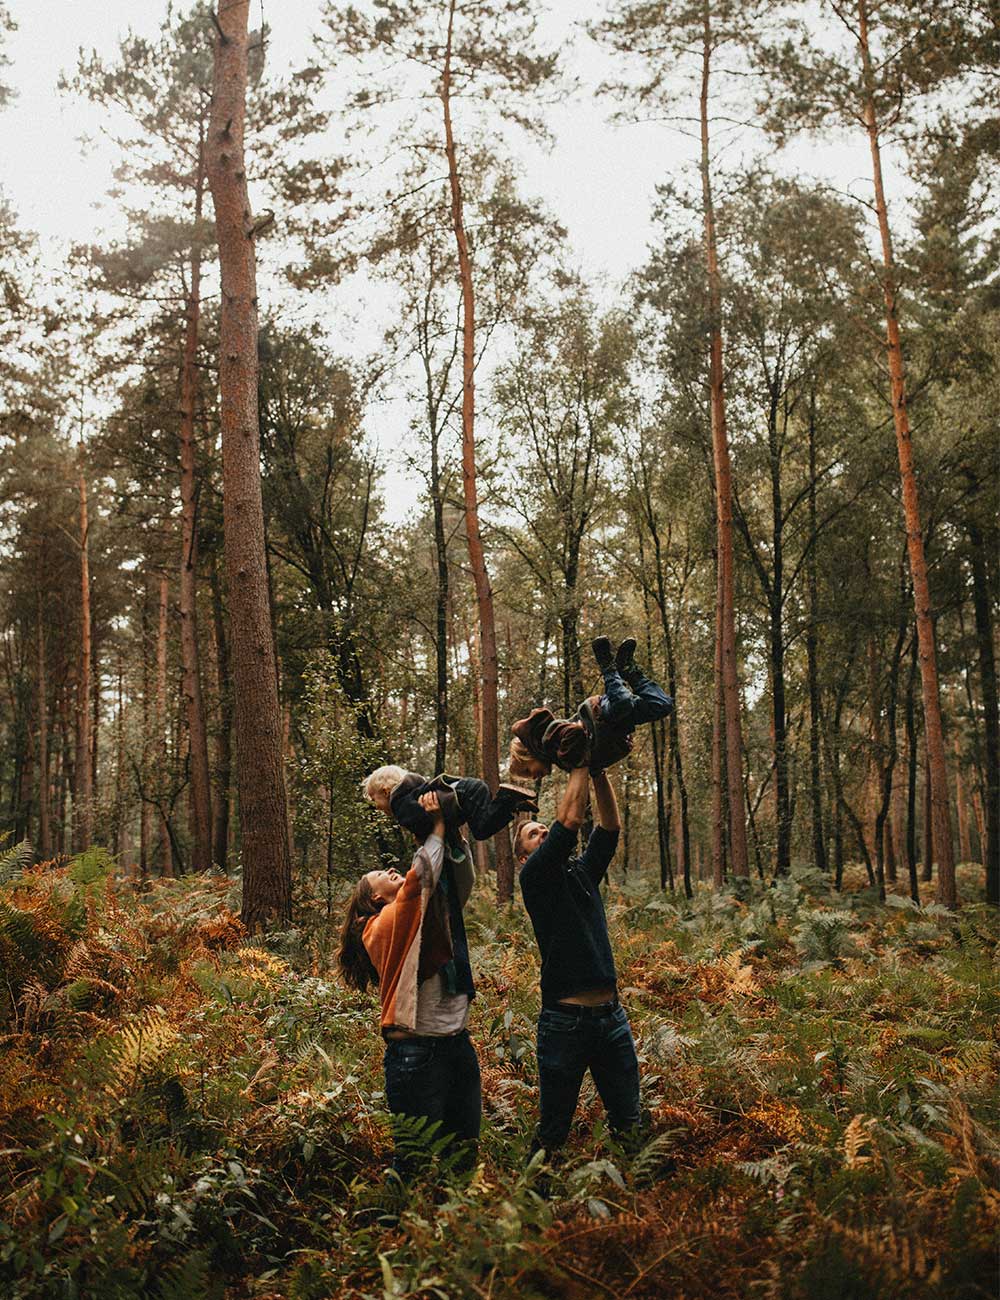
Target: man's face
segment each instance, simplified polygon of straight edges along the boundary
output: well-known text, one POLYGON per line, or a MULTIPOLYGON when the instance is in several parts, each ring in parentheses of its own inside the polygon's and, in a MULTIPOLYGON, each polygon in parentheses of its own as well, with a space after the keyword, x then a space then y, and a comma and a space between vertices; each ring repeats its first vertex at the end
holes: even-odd
POLYGON ((395 869, 387 870, 374 870, 367 873, 366 877, 370 884, 373 896, 385 903, 393 901, 404 881, 403 875, 395 869))
POLYGON ((519 847, 519 860, 522 864, 544 842, 548 835, 548 827, 541 822, 527 822, 521 829, 518 841, 519 847))

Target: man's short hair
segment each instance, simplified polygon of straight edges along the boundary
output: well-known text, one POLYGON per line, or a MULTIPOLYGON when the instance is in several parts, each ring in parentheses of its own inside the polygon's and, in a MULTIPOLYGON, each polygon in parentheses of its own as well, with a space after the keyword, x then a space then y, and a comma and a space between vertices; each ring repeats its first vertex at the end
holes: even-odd
POLYGON ((385 765, 375 770, 365 777, 361 784, 361 788, 364 798, 370 802, 374 802, 374 798, 378 793, 383 793, 387 796, 391 795, 392 790, 407 776, 406 770, 396 765, 385 765))

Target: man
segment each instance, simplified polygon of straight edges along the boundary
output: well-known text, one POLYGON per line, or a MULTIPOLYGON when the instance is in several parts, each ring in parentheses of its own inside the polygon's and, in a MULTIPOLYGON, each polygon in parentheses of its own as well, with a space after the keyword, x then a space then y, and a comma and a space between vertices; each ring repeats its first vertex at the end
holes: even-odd
POLYGON ((536 822, 523 823, 514 838, 521 890, 540 950, 542 1007, 538 1024, 537 1048, 540 1096, 540 1118, 532 1148, 556 1152, 568 1136, 585 1071, 590 1070, 615 1134, 630 1144, 638 1138, 640 1121, 639 1072, 635 1046, 626 1013, 617 999, 617 981, 600 886, 616 849, 621 825, 614 792, 605 773, 592 775, 597 821, 582 857, 573 856, 586 810, 590 772, 586 767, 573 769, 552 827, 536 822))

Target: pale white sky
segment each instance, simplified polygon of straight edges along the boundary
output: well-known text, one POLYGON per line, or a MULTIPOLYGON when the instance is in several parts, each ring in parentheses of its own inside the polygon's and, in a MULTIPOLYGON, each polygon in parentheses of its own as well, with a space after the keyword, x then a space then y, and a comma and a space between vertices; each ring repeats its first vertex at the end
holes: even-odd
MULTIPOLYGON (((7 78, 17 97, 0 118, 0 183, 24 227, 38 233, 46 262, 58 266, 70 241, 88 242, 123 231, 119 212, 106 195, 112 180, 115 153, 102 134, 101 113, 89 104, 57 92, 59 72, 72 69, 80 45, 110 57, 127 26, 152 36, 167 10, 167 0, 7 0, 19 29, 9 38, 7 78), (85 151, 78 141, 83 134, 93 139, 85 151)), ((541 198, 568 231, 573 263, 589 277, 605 279, 610 292, 644 259, 652 233, 650 215, 655 184, 681 173, 691 159, 692 143, 660 124, 616 127, 609 123, 610 102, 596 98, 595 88, 611 67, 606 54, 573 29, 573 21, 600 14, 603 0, 555 0, 549 4, 542 35, 565 50, 582 89, 571 101, 553 108, 549 120, 556 139, 551 153, 526 144, 519 151, 523 191, 541 198)), ((310 38, 320 6, 317 0, 269 0, 263 11, 270 29, 269 66, 275 72, 305 62, 311 55, 310 38)), ((864 137, 834 144, 801 144, 788 151, 785 165, 866 194, 864 137)), ((416 489, 399 465, 389 465, 390 513, 399 518, 414 504, 416 489)), ((251 24, 260 22, 260 0, 252 0, 251 24)), ((391 445, 383 430, 379 442, 391 445)))

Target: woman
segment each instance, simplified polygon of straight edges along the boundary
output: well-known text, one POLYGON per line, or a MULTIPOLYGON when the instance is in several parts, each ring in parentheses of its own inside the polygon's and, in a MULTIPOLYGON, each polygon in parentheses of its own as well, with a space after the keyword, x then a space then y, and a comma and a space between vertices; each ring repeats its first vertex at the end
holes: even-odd
MULTIPOLYGON (((387 1103, 393 1114, 438 1123, 432 1138, 448 1136, 447 1150, 456 1168, 468 1169, 474 1166, 481 1120, 481 1083, 477 1057, 466 1030, 470 1001, 474 993, 465 945, 461 911, 471 893, 475 876, 467 846, 446 848, 444 820, 437 793, 427 793, 418 800, 432 820, 432 831, 417 851, 405 877, 395 870, 372 870, 362 877, 350 900, 337 961, 347 983, 360 990, 377 983, 381 1006, 381 1033, 386 1042, 384 1061, 387 1103)), ((418 1162, 398 1139, 393 1165, 400 1176, 409 1177, 418 1162)))

